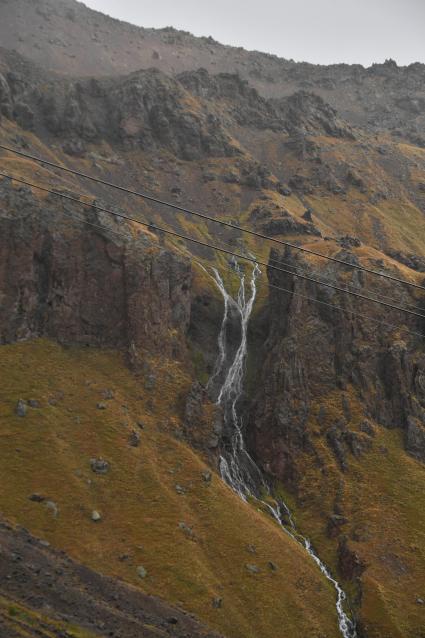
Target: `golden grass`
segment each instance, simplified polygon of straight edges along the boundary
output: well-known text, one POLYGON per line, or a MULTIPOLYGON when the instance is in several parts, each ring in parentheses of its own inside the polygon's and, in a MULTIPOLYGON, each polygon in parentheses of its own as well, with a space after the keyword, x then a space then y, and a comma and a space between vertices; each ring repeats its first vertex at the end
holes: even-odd
POLYGON ((84 349, 62 348, 45 340, 2 347, 0 367, 0 459, 0 507, 5 515, 97 571, 126 580, 189 610, 229 637, 275 638, 277 628, 285 627, 286 636, 337 636, 333 591, 303 551, 281 532, 273 522, 253 507, 243 503, 214 475, 210 485, 201 478, 207 466, 181 439, 183 397, 191 381, 179 364, 156 360, 146 360, 158 377, 154 391, 145 390, 144 377, 134 378, 123 364, 120 354, 84 349), (14 413, 18 398, 39 400, 40 408, 31 408, 23 419, 14 413), (56 503, 60 510, 57 519, 44 504, 31 502, 28 497, 37 491, 56 503), (90 468, 91 457, 103 457, 111 463, 107 476, 95 475, 90 468), (140 421, 144 423, 140 448, 130 448, 127 437, 140 421), (141 582, 135 570, 141 564, 148 570, 148 577, 141 582), (248 562, 257 564, 262 572, 252 576, 245 567, 248 562), (103 520, 96 524, 91 521, 92 509, 101 512, 103 520), (212 598, 223 598, 223 609, 212 609, 212 598), (113 390, 114 398, 106 401, 101 394, 106 389, 113 390), (280 566, 276 573, 268 567, 269 560, 280 566), (193 530, 193 535, 178 526, 181 522, 193 530), (107 410, 96 409, 99 402, 107 403, 107 410), (249 544, 257 547, 255 556, 248 551, 249 544), (182 495, 175 490, 178 484, 187 491, 182 495), (121 555, 129 555, 129 560, 119 561, 121 555))
MULTIPOLYGON (((326 444, 315 438, 315 444, 327 468, 326 476, 321 475, 307 458, 299 458, 302 475, 300 494, 305 505, 297 510, 296 518, 301 529, 309 531, 311 538, 321 557, 335 570, 336 566, 335 541, 328 538, 326 531, 328 517, 332 512, 335 495, 342 484, 341 507, 349 523, 342 528, 349 540, 350 547, 357 552, 367 567, 362 577, 362 599, 359 618, 367 629, 367 635, 376 638, 420 636, 419 630, 424 627, 424 607, 416 602, 416 598, 425 598, 425 511, 423 507, 423 495, 425 491, 425 468, 421 463, 412 458, 404 451, 401 430, 390 430, 377 426, 371 450, 358 459, 348 454, 349 472, 341 474, 334 457, 326 444)), ((341 417, 341 395, 337 391, 321 399, 320 404, 325 406, 329 424, 341 417)), ((363 418, 363 410, 351 388, 347 390, 352 416, 349 428, 360 433, 359 425, 363 418)), ((345 588, 354 595, 356 587, 347 583, 345 588)), ((315 427, 313 417, 311 427, 315 427)))

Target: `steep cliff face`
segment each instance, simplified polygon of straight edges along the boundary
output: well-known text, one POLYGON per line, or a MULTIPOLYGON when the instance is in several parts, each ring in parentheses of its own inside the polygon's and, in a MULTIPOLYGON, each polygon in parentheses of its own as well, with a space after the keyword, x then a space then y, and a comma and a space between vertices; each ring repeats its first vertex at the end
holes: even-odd
POLYGON ((96 229, 81 223, 81 208, 76 204, 59 202, 53 194, 44 200, 37 199, 30 189, 23 187, 13 188, 6 179, 0 183, 1 208, 0 221, 0 283, 1 294, 0 315, 0 341, 4 343, 44 336, 57 339, 61 342, 114 347, 127 350, 135 356, 138 348, 162 350, 165 355, 182 356, 184 349, 184 339, 190 320, 190 299, 191 263, 166 250, 159 248, 154 239, 144 234, 137 236, 124 224, 101 218, 93 209, 85 219, 100 228, 96 229))
MULTIPOLYGON (((269 327, 264 347, 263 384, 266 392, 260 394, 256 403, 256 413, 252 421, 256 449, 271 474, 283 479, 294 478, 298 452, 317 453, 312 425, 314 420, 335 455, 342 469, 346 469, 346 455, 360 453, 368 441, 368 428, 361 434, 350 431, 348 424, 351 420, 350 397, 362 406, 363 417, 387 428, 401 428, 405 433, 406 449, 419 458, 425 461, 425 395, 424 391, 425 363, 422 347, 425 320, 408 316, 387 307, 382 318, 382 307, 270 269, 268 275, 271 284, 289 291, 285 293, 271 287, 269 307, 266 320, 269 327), (341 393, 341 421, 330 424, 325 398, 335 393, 341 393), (332 305, 339 306, 342 310, 333 309, 332 305)), ((287 269, 288 260, 299 271, 361 294, 370 294, 381 301, 419 309, 413 311, 420 314, 424 305, 423 294, 412 293, 410 289, 345 267, 331 265, 321 268, 288 253, 282 255, 272 250, 270 263, 287 269)), ((336 257, 359 264, 356 252, 343 249, 335 252, 336 257)))
MULTIPOLYGON (((268 275, 271 284, 286 290, 270 289, 268 307, 253 326, 252 343, 258 346, 263 335, 260 379, 256 378, 247 410, 249 448, 276 490, 295 500, 298 526, 309 530, 315 546, 348 584, 356 609, 360 636, 415 636, 421 626, 421 598, 411 592, 424 576, 425 560, 419 548, 422 544, 424 517, 417 512, 418 496, 424 485, 425 439, 425 361, 423 350, 424 319, 407 317, 395 310, 386 309, 384 318, 380 307, 270 269, 268 275), (390 609, 398 604, 409 612, 403 615, 391 614, 390 609)), ((337 267, 272 251, 272 264, 284 268, 288 265, 343 287, 348 286, 362 294, 368 292, 384 301, 424 309, 424 295, 345 267, 337 267)), ((363 248, 339 249, 335 247, 334 255, 357 264, 363 248)), ((394 272, 391 263, 386 263, 386 273, 394 272)), ((424 285, 420 275, 415 282, 424 285)))

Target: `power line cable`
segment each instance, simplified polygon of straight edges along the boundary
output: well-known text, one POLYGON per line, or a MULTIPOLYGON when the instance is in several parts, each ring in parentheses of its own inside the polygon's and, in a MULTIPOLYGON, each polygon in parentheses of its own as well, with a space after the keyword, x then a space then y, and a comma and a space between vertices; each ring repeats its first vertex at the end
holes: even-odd
POLYGON ((414 311, 373 298, 361 294, 329 283, 323 282, 312 277, 284 269, 259 260, 254 257, 249 257, 241 254, 179 233, 159 227, 151 223, 144 222, 123 214, 112 211, 94 204, 82 201, 76 198, 30 182, 17 177, 13 177, 1 171, 0 176, 48 193, 56 196, 119 218, 125 219, 161 233, 167 234, 222 253, 274 270, 300 278, 358 298, 420 318, 425 319, 423 315, 414 311))
POLYGON ((217 219, 203 213, 189 209, 167 201, 156 198, 145 193, 132 190, 87 174, 55 163, 19 150, 0 144, 0 149, 4 150, 37 162, 63 171, 68 173, 120 191, 175 210, 187 214, 192 215, 217 224, 228 227, 277 244, 292 248, 299 251, 343 265, 352 269, 356 269, 370 274, 388 279, 395 282, 410 286, 425 291, 425 287, 418 284, 401 279, 387 273, 383 273, 366 267, 357 265, 335 257, 328 256, 308 248, 301 246, 260 233, 247 228, 236 225, 221 219, 217 219))
MULTIPOLYGON (((414 331, 404 325, 393 324, 385 321, 380 320, 363 313, 356 312, 338 305, 323 301, 308 295, 301 293, 279 286, 277 286, 267 281, 265 282, 267 287, 289 294, 292 296, 299 297, 331 308, 335 310, 371 321, 377 324, 381 324, 394 329, 402 329, 409 333, 422 338, 425 338, 425 334, 414 331)), ((216 270, 225 270, 233 274, 237 275, 236 271, 231 268, 219 266, 216 270)), ((202 266, 202 264, 195 259, 193 260, 202 266)), ((262 271, 260 275, 265 275, 262 271)))
MULTIPOLYGON (((323 301, 313 297, 278 286, 266 281, 267 286, 281 292, 297 297, 303 298, 339 311, 348 314, 372 321, 377 324, 381 324, 394 329, 402 329, 413 335, 425 338, 424 334, 412 330, 404 325, 397 325, 374 318, 369 315, 363 313, 359 313, 328 302, 323 301)), ((108 227, 93 223, 76 216, 69 211, 62 210, 61 214, 65 215, 71 219, 71 221, 80 224, 84 224, 104 232, 108 232, 120 237, 128 241, 132 239, 132 237, 108 227)), ((189 253, 185 253, 186 258, 205 269, 204 265, 189 253)), ((225 270, 233 274, 237 274, 233 268, 218 266, 217 270, 225 270)), ((20 220, 15 218, 11 221, 16 222, 20 220)), ((264 275, 263 270, 260 275, 264 275)))

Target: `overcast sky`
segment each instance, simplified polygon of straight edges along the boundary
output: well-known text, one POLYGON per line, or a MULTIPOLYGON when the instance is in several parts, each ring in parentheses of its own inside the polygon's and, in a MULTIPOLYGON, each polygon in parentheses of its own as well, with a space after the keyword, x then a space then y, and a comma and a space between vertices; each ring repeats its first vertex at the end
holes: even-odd
POLYGON ((277 54, 282 57, 324 64, 340 62, 360 63, 366 65, 393 57, 401 66, 416 61, 425 62, 425 0, 151 0, 83 0, 86 5, 113 16, 146 27, 161 27, 170 26, 189 31, 197 35, 211 36, 223 43, 277 54))

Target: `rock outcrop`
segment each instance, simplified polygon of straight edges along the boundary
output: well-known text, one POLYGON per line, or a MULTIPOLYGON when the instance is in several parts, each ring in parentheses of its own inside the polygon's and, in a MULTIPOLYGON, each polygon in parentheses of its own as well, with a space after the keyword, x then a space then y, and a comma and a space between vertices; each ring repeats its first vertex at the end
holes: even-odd
POLYGON ((137 237, 123 224, 107 219, 93 209, 83 214, 76 204, 59 202, 53 195, 41 202, 26 188, 14 188, 5 179, 0 185, 1 208, 0 219, 0 287, 2 294, 0 309, 0 342, 4 344, 19 340, 47 336, 66 343, 116 347, 134 352, 140 347, 180 356, 184 351, 184 336, 189 325, 191 272, 190 263, 154 243, 145 234, 137 237), (101 228, 95 229, 82 223, 83 219, 101 228), (118 238, 114 231, 124 235, 118 238))
MULTIPOLYGON (((425 460, 425 361, 420 344, 421 337, 404 330, 399 333, 400 315, 398 311, 386 309, 384 319, 380 307, 370 303, 361 304, 354 298, 274 270, 269 270, 270 283, 293 292, 284 295, 275 288, 271 289, 271 304, 267 317, 263 319, 267 336, 264 347, 263 376, 256 384, 260 389, 250 407, 250 426, 251 448, 267 473, 294 486, 298 483, 297 457, 304 452, 319 463, 318 442, 323 437, 342 471, 346 471, 350 456, 360 457, 370 444, 370 430, 353 431, 348 396, 354 396, 363 411, 363 416, 387 428, 400 428, 404 431, 406 450, 419 459, 425 460), (326 397, 341 394, 340 418, 336 421, 327 413, 326 397), (370 320, 359 317, 353 313, 362 313, 370 316, 370 320), (321 436, 314 433, 316 423, 321 436)), ((345 266, 344 282, 332 264, 321 270, 312 270, 306 262, 287 253, 283 257, 273 250, 270 257, 274 265, 293 263, 294 267, 341 286, 348 284, 361 292, 370 287, 380 285, 379 293, 391 295, 391 286, 384 280, 377 282, 368 278, 367 285, 364 275, 345 266)), ((404 318, 404 325, 415 333, 424 332, 423 320, 404 318)), ((413 299, 405 289, 400 295, 400 303, 412 305, 413 299)))

